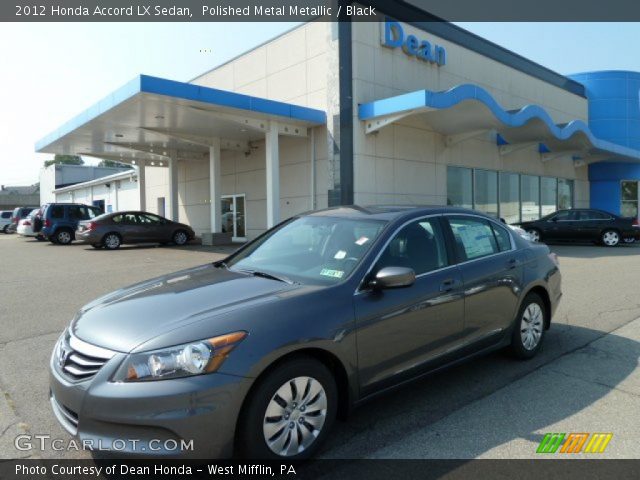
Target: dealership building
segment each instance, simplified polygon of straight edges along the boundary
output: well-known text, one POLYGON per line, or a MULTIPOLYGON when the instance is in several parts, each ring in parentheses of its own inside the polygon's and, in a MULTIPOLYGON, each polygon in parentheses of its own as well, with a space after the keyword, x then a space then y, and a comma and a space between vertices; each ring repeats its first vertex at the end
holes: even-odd
MULTIPOLYGON (((341 204, 413 204, 462 205, 514 222, 538 218, 561 208, 595 207, 630 216, 638 216, 638 182, 640 178, 640 72, 608 71, 561 75, 447 22, 398 22, 392 18, 408 18, 407 12, 387 11, 381 22, 307 22, 185 83, 141 75, 37 143, 38 152, 92 156, 136 165, 136 174, 112 180, 110 189, 125 181, 130 192, 117 203, 117 209, 140 208, 190 224, 205 242, 250 239, 284 219, 301 212, 341 204)), ((71 197, 73 187, 59 193, 71 197)))

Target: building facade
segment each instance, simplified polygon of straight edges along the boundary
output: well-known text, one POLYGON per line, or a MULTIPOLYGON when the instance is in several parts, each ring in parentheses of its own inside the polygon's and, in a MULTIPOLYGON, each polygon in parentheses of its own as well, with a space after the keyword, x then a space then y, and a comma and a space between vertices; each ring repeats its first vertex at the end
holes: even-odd
POLYGON ((253 238, 278 222, 303 211, 341 204, 412 204, 461 205, 501 217, 511 223, 537 218, 561 208, 597 207, 629 215, 637 215, 640 168, 640 117, 637 99, 640 92, 640 74, 628 72, 595 72, 568 77, 558 74, 446 22, 409 24, 393 20, 393 10, 384 21, 347 23, 313 22, 304 24, 186 83, 140 76, 36 145, 37 151, 97 156, 138 166, 139 207, 187 223, 205 237, 226 234, 239 241, 253 238))

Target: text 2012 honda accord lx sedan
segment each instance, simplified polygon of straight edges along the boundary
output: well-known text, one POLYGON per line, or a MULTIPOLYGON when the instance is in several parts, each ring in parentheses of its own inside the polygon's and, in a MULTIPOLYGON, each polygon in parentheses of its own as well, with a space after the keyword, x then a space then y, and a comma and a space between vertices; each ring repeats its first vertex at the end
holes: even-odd
POLYGON ((442 207, 343 207, 297 216, 281 224, 222 261, 167 275, 111 293, 83 307, 60 338, 51 358, 51 405, 58 420, 70 433, 105 449, 116 440, 121 454, 175 455, 174 442, 193 440, 193 450, 178 453, 204 458, 243 455, 256 458, 302 458, 311 456, 328 434, 336 416, 377 393, 457 361, 505 346, 518 358, 532 358, 540 348, 561 295, 561 278, 556 257, 545 245, 530 243, 493 219, 468 210, 442 207))

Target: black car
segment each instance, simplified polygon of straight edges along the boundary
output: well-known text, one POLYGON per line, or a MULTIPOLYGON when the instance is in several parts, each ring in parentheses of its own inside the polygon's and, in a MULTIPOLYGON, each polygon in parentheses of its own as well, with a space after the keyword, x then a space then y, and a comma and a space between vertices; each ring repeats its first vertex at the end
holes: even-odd
POLYGON ((572 209, 570 210, 560 210, 535 221, 523 222, 519 224, 530 236, 533 241, 546 241, 559 242, 566 241, 593 242, 611 247, 616 246, 622 242, 631 243, 640 237, 640 224, 637 218, 623 217, 604 211, 593 209, 572 209))
POLYGON ((194 449, 180 453, 197 457, 226 457, 235 452, 251 458, 297 459, 311 456, 328 433, 335 418, 370 397, 441 368, 505 346, 518 358, 531 359, 540 349, 561 296, 561 277, 557 260, 546 245, 525 240, 495 219, 463 208, 427 207, 353 207, 329 209, 296 216, 278 225, 223 260, 167 275, 116 291, 83 306, 58 341, 50 362, 51 408, 66 431, 89 442, 122 437, 123 431, 141 442, 117 454, 165 455, 172 452, 146 445, 149 439, 193 440, 194 449))

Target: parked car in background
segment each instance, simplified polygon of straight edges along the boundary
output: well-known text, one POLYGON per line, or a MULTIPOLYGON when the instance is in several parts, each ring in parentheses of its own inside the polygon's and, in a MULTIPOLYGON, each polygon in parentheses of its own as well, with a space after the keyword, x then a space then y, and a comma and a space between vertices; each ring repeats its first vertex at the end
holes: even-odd
POLYGON ((46 208, 47 204, 43 204, 39 209, 35 210, 35 215, 32 222, 32 229, 34 233, 37 240, 42 241, 46 239, 42 233, 43 223, 43 215, 46 208))
POLYGON ((89 243, 95 248, 118 249, 122 244, 153 243, 183 245, 195 237, 195 233, 191 227, 148 212, 134 211, 125 211, 105 214, 89 221, 83 221, 79 223, 76 233, 76 238, 89 243))
POLYGON ((0 229, 4 234, 8 233, 8 229, 11 224, 12 211, 10 210, 6 210, 4 211, 0 211, 0 229))
POLYGON ((560 210, 535 221, 522 222, 518 225, 530 235, 533 241, 569 241, 592 242, 611 247, 640 238, 640 224, 637 218, 629 217, 623 217, 604 211, 593 209, 573 209, 571 210, 560 210))
POLYGON ((11 217, 11 224, 7 229, 7 233, 14 233, 16 232, 19 221, 27 217, 28 214, 35 209, 39 207, 18 207, 13 210, 11 217))
POLYGON ((92 219, 100 215, 101 211, 96 207, 81 204, 71 203, 52 203, 45 206, 42 216, 42 220, 43 224, 41 234, 47 239, 54 243, 65 245, 71 243, 75 238, 75 232, 80 221, 92 219))
POLYGON ((35 237, 36 235, 33 230, 34 219, 38 212, 38 208, 31 211, 27 217, 19 221, 17 229, 17 233, 22 236, 31 237, 35 237))
MULTIPOLYGON (((197 458, 230 456, 234 452, 249 458, 298 459, 312 456, 329 432, 336 416, 378 394, 432 372, 495 349, 506 348, 517 358, 530 359, 539 352, 561 297, 561 276, 556 256, 545 245, 528 242, 491 217, 461 208, 342 207, 296 216, 280 224, 225 259, 153 279, 110 293, 82 307, 58 340, 50 361, 50 404, 57 419, 69 433, 92 442, 134 430, 139 439, 178 438, 193 440, 196 449, 185 453, 197 458)), ((166 455, 167 450, 148 448, 144 440, 119 455, 166 455)))

